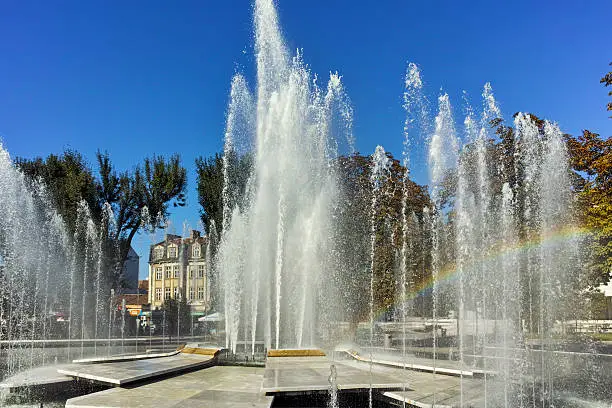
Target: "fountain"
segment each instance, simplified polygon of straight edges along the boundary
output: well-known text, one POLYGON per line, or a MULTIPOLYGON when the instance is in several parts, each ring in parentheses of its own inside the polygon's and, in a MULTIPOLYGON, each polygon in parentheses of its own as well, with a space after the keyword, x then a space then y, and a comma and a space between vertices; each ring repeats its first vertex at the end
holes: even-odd
MULTIPOLYGON (((370 381, 372 377, 373 359, 372 353, 374 338, 374 303, 375 281, 376 240, 377 232, 377 215, 379 211, 378 205, 380 197, 380 189, 388 175, 391 163, 384 150, 381 146, 377 146, 374 154, 372 157, 372 169, 370 179, 372 185, 371 204, 371 217, 370 221, 371 231, 370 243, 371 241, 370 254, 370 290, 369 297, 370 301, 369 306, 370 332, 370 381)), ((373 400, 372 391, 372 382, 370 382, 369 401, 370 408, 372 407, 373 400)))
POLYGON ((337 194, 335 170, 331 162, 338 154, 342 139, 346 145, 351 143, 351 115, 339 75, 331 74, 325 89, 320 88, 317 77, 312 75, 304 64, 300 52, 291 58, 281 37, 275 9, 270 1, 256 1, 255 6, 255 42, 258 83, 253 97, 242 75, 237 75, 232 82, 226 134, 224 169, 225 174, 223 220, 221 240, 217 257, 224 293, 227 340, 225 345, 235 351, 240 331, 250 333, 251 347, 254 353, 255 338, 263 338, 265 348, 302 347, 318 342, 320 323, 330 317, 324 300, 333 297, 334 283, 329 278, 327 261, 332 255, 333 244, 329 239, 333 221, 331 217, 337 194), (239 144, 252 146, 252 166, 243 200, 238 198, 232 167, 245 153, 238 148, 239 144))
MULTIPOLYGON (((1 345, 0 378, 6 377, 24 370, 98 353, 98 339, 106 339, 106 317, 113 307, 107 299, 110 288, 103 252, 107 234, 114 217, 110 208, 105 207, 99 224, 94 223, 87 204, 82 201, 77 206, 73 235, 52 204, 43 182, 28 179, 17 169, 6 150, 0 145, 0 258, 2 262, 0 268, 0 339, 1 345)), ((110 342, 105 340, 106 344, 110 351, 110 342)))
MULTIPOLYGON (((428 354, 432 372, 446 368, 450 361, 457 361, 461 405, 469 404, 466 373, 482 372, 481 386, 474 388, 485 406, 555 405, 555 382, 572 368, 555 343, 559 322, 570 317, 568 303, 581 266, 579 254, 583 233, 574 225, 567 153, 560 128, 550 122, 539 122, 528 114, 516 114, 512 138, 494 133, 502 117, 490 84, 485 84, 480 113, 466 102, 463 137, 456 129, 449 96, 444 93, 438 99, 438 114, 430 120, 420 68, 409 63, 406 76, 402 194, 399 232, 393 230, 390 240, 395 247, 398 309, 394 316, 401 332, 400 363, 404 370, 415 361, 409 340, 415 319, 422 319, 432 328, 428 354), (431 205, 419 211, 408 210, 411 155, 426 141, 431 205), (426 291, 416 276, 428 272, 431 267, 426 291), (500 149, 511 151, 510 160, 502 160, 500 149), (426 298, 417 312, 416 295, 426 298)), ((331 75, 325 92, 304 65, 301 52, 290 58, 279 30, 278 19, 272 1, 255 1, 255 46, 257 61, 257 84, 252 92, 243 76, 237 73, 232 82, 224 149, 223 223, 216 267, 221 275, 226 321, 226 346, 235 351, 239 338, 250 341, 252 354, 259 339, 266 348, 329 346, 347 339, 324 330, 350 318, 329 301, 335 293, 350 291, 347 281, 355 273, 332 254, 340 252, 339 219, 334 211, 341 205, 342 185, 339 181, 338 156, 352 152, 351 111, 338 74, 331 75), (252 166, 241 190, 236 170, 243 159, 252 166)), ((361 346, 369 350, 371 371, 378 340, 374 296, 378 284, 374 276, 376 234, 381 234, 372 220, 370 234, 369 315, 368 332, 361 346)), ((371 159, 370 217, 376 219, 387 157, 379 145, 371 159)), ((437 389, 434 385, 431 401, 436 404, 437 389)), ((364 244, 353 242, 355 250, 364 244)))
MULTIPOLYGON (((339 74, 331 73, 325 83, 308 69, 300 50, 292 55, 284 44, 273 0, 254 1, 256 84, 251 88, 242 73, 232 78, 224 144, 221 225, 210 224, 206 253, 208 288, 225 317, 225 347, 235 354, 242 343, 245 355, 272 349, 294 348, 325 367, 323 390, 331 407, 344 406, 347 365, 343 358, 355 358, 354 376, 359 377, 358 364, 367 363, 369 387, 355 388, 359 406, 390 402, 407 406, 415 387, 428 388, 420 404, 495 407, 549 407, 611 397, 596 382, 609 380, 610 357, 580 339, 570 344, 565 321, 579 319, 572 302, 579 292, 583 264, 580 254, 585 232, 576 227, 567 151, 561 129, 555 124, 524 113, 515 114, 513 128, 500 129, 502 115, 489 83, 484 85, 481 109, 472 108, 466 95, 463 131, 456 124, 450 97, 444 92, 437 98, 436 116, 431 119, 419 66, 408 64, 402 105, 406 111, 401 164, 379 145, 370 158, 354 154, 351 107, 339 74), (412 157, 426 157, 430 178, 424 206, 415 209, 410 199, 417 186, 410 178, 419 162, 412 157), (392 248, 385 276, 392 276, 393 305, 380 305, 379 247, 388 243, 392 248), (374 384, 381 365, 394 372, 396 394, 381 396, 383 388, 393 383, 374 384), (358 170, 354 180, 343 180, 347 166, 358 170), (392 194, 398 196, 393 213, 385 207, 392 194), (331 351, 332 361, 315 359, 326 355, 312 346, 331 351), (442 375, 455 378, 450 387, 439 380, 442 375), (363 208, 343 208, 359 201, 363 208), (351 347, 334 348, 346 340, 351 347)), ((103 252, 105 237, 112 234, 114 217, 110 206, 104 206, 101 227, 97 227, 85 203, 79 204, 73 234, 52 206, 41 182, 27 182, 0 146, 0 332, 4 375, 59 359, 64 360, 89 353, 87 340, 92 339, 94 355, 103 336, 110 356, 115 297, 105 276, 103 252), (58 306, 68 315, 66 332, 59 335, 67 344, 61 355, 45 351, 45 342, 53 336, 48 317, 58 306)), ((126 308, 123 300, 119 337, 122 353, 125 345, 126 308)), ((162 349, 166 344, 166 310, 162 311, 162 349)), ((178 344, 181 333, 179 319, 175 335, 178 344)), ((283 352, 271 355, 282 360, 283 352)))

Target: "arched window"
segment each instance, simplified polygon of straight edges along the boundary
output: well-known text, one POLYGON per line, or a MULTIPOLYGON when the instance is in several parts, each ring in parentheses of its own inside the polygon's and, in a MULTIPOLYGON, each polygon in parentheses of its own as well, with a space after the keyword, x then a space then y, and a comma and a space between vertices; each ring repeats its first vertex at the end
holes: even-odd
POLYGON ((192 257, 195 258, 199 258, 201 255, 201 248, 199 244, 194 244, 192 250, 192 257))

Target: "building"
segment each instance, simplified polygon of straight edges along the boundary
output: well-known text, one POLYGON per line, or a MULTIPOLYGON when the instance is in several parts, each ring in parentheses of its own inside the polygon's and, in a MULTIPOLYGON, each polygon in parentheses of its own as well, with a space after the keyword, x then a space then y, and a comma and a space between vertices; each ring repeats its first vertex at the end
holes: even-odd
POLYGON ((138 316, 142 310, 147 308, 148 303, 147 294, 121 294, 114 297, 114 302, 118 311, 121 312, 123 308, 123 305, 125 305, 127 313, 131 316, 138 316))
POLYGON ((125 290, 123 292, 130 293, 134 291, 138 288, 139 260, 139 256, 131 246, 123 265, 122 274, 122 286, 125 290))
POLYGON ((612 320, 612 279, 607 285, 603 285, 599 287, 599 290, 604 294, 605 298, 606 305, 606 309, 603 313, 602 319, 612 320))
POLYGON ((183 238, 177 235, 168 234, 164 241, 151 245, 149 255, 148 299, 152 310, 161 307, 165 300, 172 299, 186 299, 191 308, 192 315, 196 316, 205 314, 210 309, 210 278, 207 273, 206 260, 206 249, 207 237, 201 236, 199 231, 193 230, 188 238, 183 238))
POLYGON ((149 282, 148 277, 147 279, 141 280, 138 281, 138 293, 141 294, 148 294, 149 284, 149 282))

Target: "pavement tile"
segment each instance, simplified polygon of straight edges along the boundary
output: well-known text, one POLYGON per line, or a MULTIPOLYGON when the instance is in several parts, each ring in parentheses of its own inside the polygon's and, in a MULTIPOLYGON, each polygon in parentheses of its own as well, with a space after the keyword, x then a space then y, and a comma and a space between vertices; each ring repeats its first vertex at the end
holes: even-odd
POLYGON ((263 377, 264 368, 215 366, 133 388, 115 388, 68 400, 65 408, 121 408, 128 407, 143 408, 147 407, 164 408, 176 408, 180 407, 191 408, 227 408, 231 407, 240 408, 269 408, 272 402, 272 397, 266 397, 260 389, 263 377))

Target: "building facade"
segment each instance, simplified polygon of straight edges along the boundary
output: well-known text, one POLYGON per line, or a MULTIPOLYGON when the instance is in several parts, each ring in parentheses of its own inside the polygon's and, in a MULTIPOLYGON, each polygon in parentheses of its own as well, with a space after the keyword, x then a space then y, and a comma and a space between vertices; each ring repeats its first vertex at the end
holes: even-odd
POLYGON ((122 288, 124 288, 126 293, 131 293, 137 289, 138 287, 139 259, 141 258, 139 256, 131 246, 128 253, 127 257, 124 262, 122 270, 122 288))
POLYGON ((177 235, 167 235, 164 241, 151 245, 149 256, 148 298, 152 309, 160 308, 167 299, 186 299, 191 308, 192 315, 203 315, 210 309, 210 278, 207 272, 206 257, 207 237, 201 236, 199 231, 193 230, 188 238, 183 238, 177 235))

